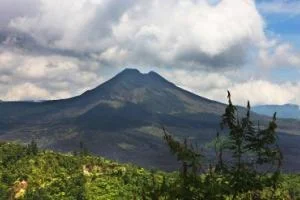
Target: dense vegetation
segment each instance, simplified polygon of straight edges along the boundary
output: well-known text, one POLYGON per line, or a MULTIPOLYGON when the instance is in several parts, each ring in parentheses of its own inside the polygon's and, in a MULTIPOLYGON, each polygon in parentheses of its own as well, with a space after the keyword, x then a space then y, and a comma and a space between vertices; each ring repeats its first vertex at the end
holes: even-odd
MULTIPOLYGON (((183 179, 179 173, 168 173, 157 171, 151 171, 128 164, 120 164, 98 157, 86 155, 81 155, 63 154, 50 151, 40 151, 35 154, 27 147, 13 143, 2 143, 0 146, 0 200, 5 199, 58 200, 91 199, 89 200, 106 199, 191 199, 189 195, 193 195, 195 199, 232 199, 233 197, 230 193, 231 189, 226 177, 212 173, 202 174, 195 180, 190 179, 188 184, 184 187, 183 179), (228 191, 224 196, 222 191, 228 191)), ((276 191, 276 199, 300 199, 300 175, 282 175, 280 178, 280 183, 276 191)), ((259 199, 254 197, 258 195, 263 199, 269 199, 272 194, 272 187, 265 187, 262 191, 246 192, 236 197, 238 199, 259 199)))
POLYGON ((30 145, 27 147, 13 143, 2 143, 0 146, 0 175, 1 179, 0 186, 0 199, 27 199, 46 200, 54 199, 61 200, 68 199, 72 200, 77 199, 141 199, 142 196, 150 196, 150 190, 146 192, 145 188, 156 187, 152 185, 152 179, 155 178, 155 183, 161 183, 165 180, 171 180, 171 174, 167 174, 160 172, 153 173, 144 169, 127 164, 122 165, 99 157, 84 155, 81 151, 78 155, 57 153, 50 151, 43 151, 37 152, 33 151, 30 145))
POLYGON ((216 139, 212 143, 216 153, 214 161, 209 163, 209 167, 202 176, 198 176, 203 170, 203 164, 201 151, 197 150, 193 144, 188 144, 187 139, 182 143, 176 140, 165 130, 165 138, 172 153, 176 155, 178 160, 182 162, 182 167, 180 172, 181 190, 174 198, 185 199, 292 199, 296 198, 296 195, 288 193, 283 187, 281 171, 283 156, 279 147, 276 131, 277 126, 276 121, 276 114, 275 112, 273 118, 269 123, 267 127, 261 127, 259 123, 255 126, 251 119, 251 115, 250 103, 248 102, 245 116, 240 118, 237 111, 237 107, 232 104, 230 92, 228 90, 228 105, 225 112, 222 116, 221 127, 223 134, 217 133, 216 139))
POLYGON ((232 105, 229 92, 229 103, 222 118, 223 133, 218 133, 216 138, 212 143, 216 153, 216 160, 205 166, 203 160, 204 155, 186 140, 182 142, 176 140, 165 130, 165 140, 172 152, 182 164, 181 170, 171 173, 147 170, 130 164, 121 164, 98 157, 89 155, 88 151, 81 142, 80 151, 66 154, 38 149, 37 144, 33 141, 26 146, 14 143, 0 143, 0 199, 59 200, 72 200, 123 199, 159 200, 226 199, 300 199, 300 175, 295 174, 289 175, 281 173, 281 167, 282 155, 277 144, 276 129, 276 115, 267 127, 254 126, 250 116, 250 104, 248 103, 246 117, 239 119, 237 115, 237 108, 232 105))

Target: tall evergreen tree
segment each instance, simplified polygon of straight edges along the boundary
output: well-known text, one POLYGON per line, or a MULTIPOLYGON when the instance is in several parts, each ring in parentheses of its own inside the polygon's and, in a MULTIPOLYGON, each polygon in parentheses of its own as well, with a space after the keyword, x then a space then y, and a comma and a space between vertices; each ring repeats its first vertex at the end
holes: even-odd
MULTIPOLYGON (((244 118, 239 118, 237 107, 232 104, 230 92, 228 90, 228 104, 222 117, 221 124, 221 129, 224 131, 223 140, 218 132, 215 142, 215 147, 217 159, 215 167, 210 166, 204 182, 199 181, 199 176, 200 158, 203 156, 195 150, 192 145, 188 146, 186 140, 182 143, 176 140, 164 130, 164 138, 173 154, 176 155, 178 160, 182 162, 181 180, 182 190, 180 193, 182 199, 198 199, 213 198, 218 196, 216 192, 233 195, 233 199, 240 194, 251 191, 260 191, 265 187, 272 187, 275 191, 280 173, 282 159, 282 155, 278 145, 278 138, 276 134, 276 112, 266 128, 262 129, 259 125, 256 127, 251 119, 251 109, 250 102, 247 103, 246 112, 244 118), (201 185, 206 189, 205 196, 199 197, 197 194, 201 185), (225 181, 221 187, 217 188, 223 178, 225 181), (229 187, 229 188, 224 187, 226 182, 229 187), (224 154, 227 157, 223 158, 224 154)), ((217 199, 223 199, 221 193, 217 199)))
POLYGON ((241 119, 238 118, 237 107, 232 104, 230 92, 228 90, 228 105, 222 118, 221 128, 223 129, 227 128, 228 132, 228 142, 221 151, 227 151, 227 155, 231 156, 233 159, 222 164, 222 169, 229 178, 233 191, 237 193, 242 192, 246 192, 250 190, 258 190, 265 186, 275 186, 277 182, 276 178, 280 172, 280 170, 282 159, 282 155, 278 145, 278 138, 275 131, 277 127, 276 122, 276 112, 266 129, 261 129, 258 125, 256 128, 250 118, 251 112, 250 102, 247 103, 247 107, 246 116, 241 119), (268 179, 264 179, 267 181, 262 181, 261 177, 267 173, 270 174, 274 174, 268 179))

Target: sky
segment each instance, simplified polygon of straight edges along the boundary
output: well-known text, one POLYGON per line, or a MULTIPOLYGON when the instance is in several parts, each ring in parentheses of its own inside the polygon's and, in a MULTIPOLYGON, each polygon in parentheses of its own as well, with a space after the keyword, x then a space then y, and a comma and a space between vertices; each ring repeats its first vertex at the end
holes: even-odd
POLYGON ((0 99, 8 101, 58 99, 71 97, 93 88, 107 80, 125 68, 136 68, 145 74, 151 70, 155 71, 181 87, 197 94, 217 101, 226 102, 226 91, 230 90, 235 104, 245 105, 248 99, 252 105, 265 104, 282 104, 291 103, 300 105, 300 0, 146 0, 0 0, 0 99))

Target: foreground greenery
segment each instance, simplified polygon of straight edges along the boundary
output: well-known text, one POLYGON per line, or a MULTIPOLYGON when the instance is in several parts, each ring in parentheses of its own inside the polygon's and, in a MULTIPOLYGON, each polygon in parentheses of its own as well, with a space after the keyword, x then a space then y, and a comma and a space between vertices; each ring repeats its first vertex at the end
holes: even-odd
POLYGON ((124 164, 119 164, 96 156, 63 154, 50 151, 42 151, 35 154, 29 152, 28 148, 14 143, 2 143, 0 146, 0 175, 1 179, 0 188, 0 199, 35 199, 39 200, 56 199, 60 200, 67 199, 73 200, 76 199, 141 199, 141 196, 146 192, 144 188, 150 186, 152 178, 155 177, 157 183, 162 183, 164 177, 171 181, 171 174, 165 174, 160 172, 152 173, 144 169, 130 165, 124 164))
POLYGON ((37 144, 33 141, 26 146, 15 143, 0 143, 0 199, 59 200, 95 200, 99 199, 160 200, 200 200, 204 199, 213 200, 233 200, 238 199, 253 200, 260 199, 265 200, 274 199, 300 199, 300 174, 281 174, 281 165, 283 156, 277 143, 276 126, 276 114, 266 127, 254 126, 250 116, 250 103, 248 103, 246 115, 241 119, 237 117, 237 108, 232 104, 229 91, 228 93, 229 103, 222 118, 221 126, 224 133, 218 133, 212 144, 216 153, 216 159, 207 166, 203 161, 204 155, 186 140, 182 142, 176 140, 164 129, 164 139, 171 151, 183 165, 177 172, 169 173, 158 171, 151 171, 129 164, 121 164, 98 157, 89 155, 88 150, 80 142, 80 151, 69 154, 65 154, 49 151, 42 151, 38 149, 37 144))
MULTIPOLYGON (((290 177, 284 181, 284 176, 281 175, 283 156, 278 143, 278 137, 276 131, 277 127, 276 120, 276 114, 275 112, 273 118, 266 126, 254 125, 251 116, 251 111, 250 102, 248 102, 245 116, 239 117, 238 108, 232 104, 230 92, 228 90, 228 104, 222 117, 221 126, 222 133, 217 133, 215 140, 212 143, 216 154, 215 160, 210 162, 208 167, 203 171, 203 157, 206 157, 194 145, 185 140, 182 142, 176 140, 164 129, 165 134, 164 138, 172 152, 182 164, 179 177, 181 191, 172 198, 187 199, 299 199, 299 193, 288 186, 294 183, 296 188, 300 182, 293 182, 290 177), (202 178, 198 176, 202 173, 202 178)), ((174 190, 173 194, 178 192, 174 190)))
MULTIPOLYGON (((26 199, 47 200, 53 199, 61 200, 88 199, 92 200, 105 199, 185 199, 180 194, 185 190, 180 173, 168 173, 157 171, 154 172, 128 164, 119 164, 99 157, 84 155, 77 155, 56 153, 51 151, 41 151, 33 154, 27 147, 13 143, 2 143, 0 146, 0 199, 26 199)), ((198 199, 232 199, 233 197, 230 192, 230 186, 225 177, 220 176, 212 178, 211 174, 202 174, 196 182, 197 185, 189 185, 189 190, 195 194, 199 194, 198 199), (216 196, 226 189, 229 191, 228 195, 220 196, 216 196), (207 197, 214 192, 215 196, 207 197)), ((294 175, 282 175, 279 186, 276 191, 274 198, 279 199, 300 199, 300 175, 292 174, 294 175)), ((261 192, 252 191, 239 195, 236 199, 270 199, 272 195, 272 188, 264 188, 261 192)))

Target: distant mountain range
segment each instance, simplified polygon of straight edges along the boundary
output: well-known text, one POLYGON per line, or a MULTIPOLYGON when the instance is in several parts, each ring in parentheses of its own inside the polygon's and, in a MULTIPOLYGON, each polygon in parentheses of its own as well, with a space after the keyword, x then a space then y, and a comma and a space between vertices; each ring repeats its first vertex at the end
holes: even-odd
MULTIPOLYGON (((170 155, 168 148, 162 139, 162 125, 178 139, 188 138, 193 142, 195 142, 205 150, 205 145, 214 138, 219 128, 221 116, 224 112, 226 105, 191 93, 180 88, 165 79, 155 72, 151 72, 144 74, 135 69, 126 69, 110 80, 91 90, 87 91, 81 95, 72 98, 60 100, 36 102, 0 102, 0 140, 17 140, 23 142, 27 142, 34 138, 41 147, 62 151, 73 151, 77 149, 81 140, 91 152, 112 159, 124 162, 132 162, 149 168, 174 169, 177 163, 174 157, 170 155)), ((300 170, 300 162, 299 158, 300 150, 299 146, 300 140, 300 120, 278 119, 280 141, 285 157, 285 169, 290 170, 300 170)), ((251 113, 255 121, 259 120, 262 126, 267 124, 269 117, 251 113)), ((239 107, 240 115, 244 114, 246 109, 239 107)))
POLYGON ((277 112, 277 116, 280 118, 284 118, 289 119, 289 118, 294 119, 300 119, 300 106, 292 104, 286 104, 284 105, 261 105, 253 107, 253 111, 259 114, 265 115, 268 116, 272 116, 274 112, 277 112))

